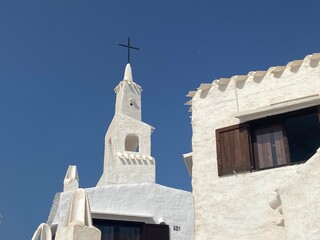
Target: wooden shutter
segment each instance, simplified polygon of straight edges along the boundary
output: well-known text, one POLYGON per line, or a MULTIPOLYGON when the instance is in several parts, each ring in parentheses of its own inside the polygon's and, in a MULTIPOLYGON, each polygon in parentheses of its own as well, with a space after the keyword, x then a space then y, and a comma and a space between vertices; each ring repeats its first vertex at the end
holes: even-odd
POLYGON ((143 230, 143 240, 168 240, 170 239, 169 234, 169 226, 167 225, 145 224, 143 230))
POLYGON ((248 131, 247 124, 240 124, 221 129, 216 130, 217 149, 218 171, 218 175, 220 176, 233 173, 233 171, 238 172, 244 171, 248 171, 251 169, 250 158, 250 151, 249 136, 248 131))

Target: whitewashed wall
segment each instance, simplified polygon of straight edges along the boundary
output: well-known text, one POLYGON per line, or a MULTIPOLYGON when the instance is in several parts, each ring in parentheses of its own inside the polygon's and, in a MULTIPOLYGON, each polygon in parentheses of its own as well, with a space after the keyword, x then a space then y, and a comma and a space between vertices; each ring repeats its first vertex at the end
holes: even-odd
POLYGON ((301 168, 294 176, 282 185, 281 185, 277 191, 279 193, 282 205, 283 211, 285 214, 285 226, 287 239, 292 239, 297 240, 302 239, 315 240, 319 239, 320 233, 320 194, 319 190, 320 174, 320 147, 316 154, 307 162, 301 168))
MULTIPOLYGON (((105 147, 104 170, 103 174, 99 181, 97 187, 85 189, 89 200, 92 217, 99 219, 142 222, 156 224, 163 222, 170 226, 170 240, 194 240, 194 216, 193 197, 190 192, 184 191, 163 186, 155 183, 155 168, 156 164, 155 160, 151 155, 151 135, 154 128, 147 124, 141 121, 141 87, 133 82, 131 68, 130 64, 127 64, 124 75, 124 80, 119 83, 115 90, 117 94, 116 107, 115 115, 108 129, 105 139, 105 147), (138 143, 139 149, 126 148, 126 136, 133 136, 137 137, 138 141, 133 141, 133 147, 138 143)), ((79 180, 77 171, 75 166, 69 166, 64 182, 64 192, 56 194, 49 216, 48 222, 54 233, 58 225, 58 233, 61 237, 65 228, 61 228, 61 223, 65 223, 65 218, 72 191, 75 191, 79 185, 79 180)), ((81 215, 81 207, 77 206, 76 215, 79 210, 81 215)))
MULTIPOLYGON (((192 139, 193 157, 192 181, 195 206, 195 231, 197 240, 230 239, 286 239, 286 235, 291 239, 319 239, 319 234, 317 238, 294 238, 292 234, 285 231, 293 231, 294 225, 287 228, 276 225, 282 218, 281 214, 271 208, 268 203, 272 198, 276 189, 297 173, 299 165, 283 167, 274 169, 228 176, 218 177, 217 166, 215 130, 224 127, 239 123, 239 119, 235 115, 271 106, 276 103, 290 100, 294 103, 300 98, 320 95, 320 81, 319 54, 309 55, 302 61, 291 62, 286 67, 274 67, 265 72, 251 72, 246 76, 235 76, 229 79, 221 79, 213 82, 211 87, 200 87, 195 94, 191 92, 192 101, 192 123, 193 135, 192 139)), ((294 200, 302 201, 301 196, 292 200, 291 204, 295 204, 294 200)), ((286 210, 290 208, 286 206, 283 213, 286 219, 286 210)), ((314 231, 305 236, 319 233, 314 231)), ((319 188, 314 190, 320 194, 319 188)), ((316 217, 320 218, 320 212, 316 217)))
MULTIPOLYGON (((170 228, 170 240, 194 240, 194 221, 193 198, 190 192, 175 189, 152 183, 142 183, 140 184, 127 184, 109 185, 101 187, 90 188, 86 189, 89 199, 92 215, 95 218, 99 218, 112 220, 135 221, 157 224, 161 217, 170 228)), ((52 209, 48 222, 52 226, 56 225, 64 221, 65 216, 69 200, 71 196, 71 192, 64 192, 55 198, 54 203, 56 207, 52 209)))

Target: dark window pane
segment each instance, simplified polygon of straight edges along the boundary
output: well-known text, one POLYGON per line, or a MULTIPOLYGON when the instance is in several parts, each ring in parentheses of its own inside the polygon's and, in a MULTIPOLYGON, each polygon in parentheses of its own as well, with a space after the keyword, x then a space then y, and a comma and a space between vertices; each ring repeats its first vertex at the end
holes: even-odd
POLYGON ((107 220, 97 219, 93 219, 93 222, 94 226, 101 230, 101 240, 142 240, 142 231, 143 223, 135 222, 117 221, 107 220))
POLYGON ((291 158, 291 162, 298 162, 307 160, 314 155, 316 151, 320 146, 320 128, 318 115, 315 111, 315 113, 311 113, 304 115, 293 117, 286 120, 285 121, 286 132, 288 137, 291 158))
POLYGON ((141 239, 140 234, 140 228, 136 227, 120 227, 119 230, 119 240, 139 240, 141 239))
POLYGON ((109 224, 104 225, 102 224, 98 224, 94 225, 101 231, 101 239, 104 240, 114 240, 114 233, 115 231, 114 226, 110 226, 109 224))
POLYGON ((169 226, 167 225, 160 225, 150 224, 146 224, 144 227, 144 240, 168 240, 170 239, 169 226))

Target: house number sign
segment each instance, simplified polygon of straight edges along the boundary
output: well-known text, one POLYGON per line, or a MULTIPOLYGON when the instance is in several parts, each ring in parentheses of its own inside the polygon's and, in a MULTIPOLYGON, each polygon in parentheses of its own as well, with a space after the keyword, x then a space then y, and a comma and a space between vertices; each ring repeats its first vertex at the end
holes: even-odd
POLYGON ((173 231, 180 231, 181 229, 181 227, 179 226, 173 226, 173 231))

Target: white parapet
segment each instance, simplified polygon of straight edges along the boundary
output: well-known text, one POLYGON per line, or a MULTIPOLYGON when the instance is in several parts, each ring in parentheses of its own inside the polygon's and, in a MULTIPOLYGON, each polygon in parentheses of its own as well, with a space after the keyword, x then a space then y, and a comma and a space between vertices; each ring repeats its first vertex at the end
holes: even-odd
POLYGON ((35 232, 32 238, 32 240, 52 240, 52 235, 51 230, 49 225, 45 223, 41 223, 35 232))
POLYGON ((77 169, 77 167, 73 165, 70 165, 68 168, 66 175, 64 179, 64 192, 68 191, 72 191, 73 190, 78 189, 79 185, 79 179, 77 169))
POLYGON ((66 216, 64 221, 60 224, 58 226, 57 234, 55 239, 58 240, 100 240, 101 236, 101 231, 93 226, 92 221, 89 201, 86 193, 84 189, 76 189, 73 193, 69 203, 66 216))

